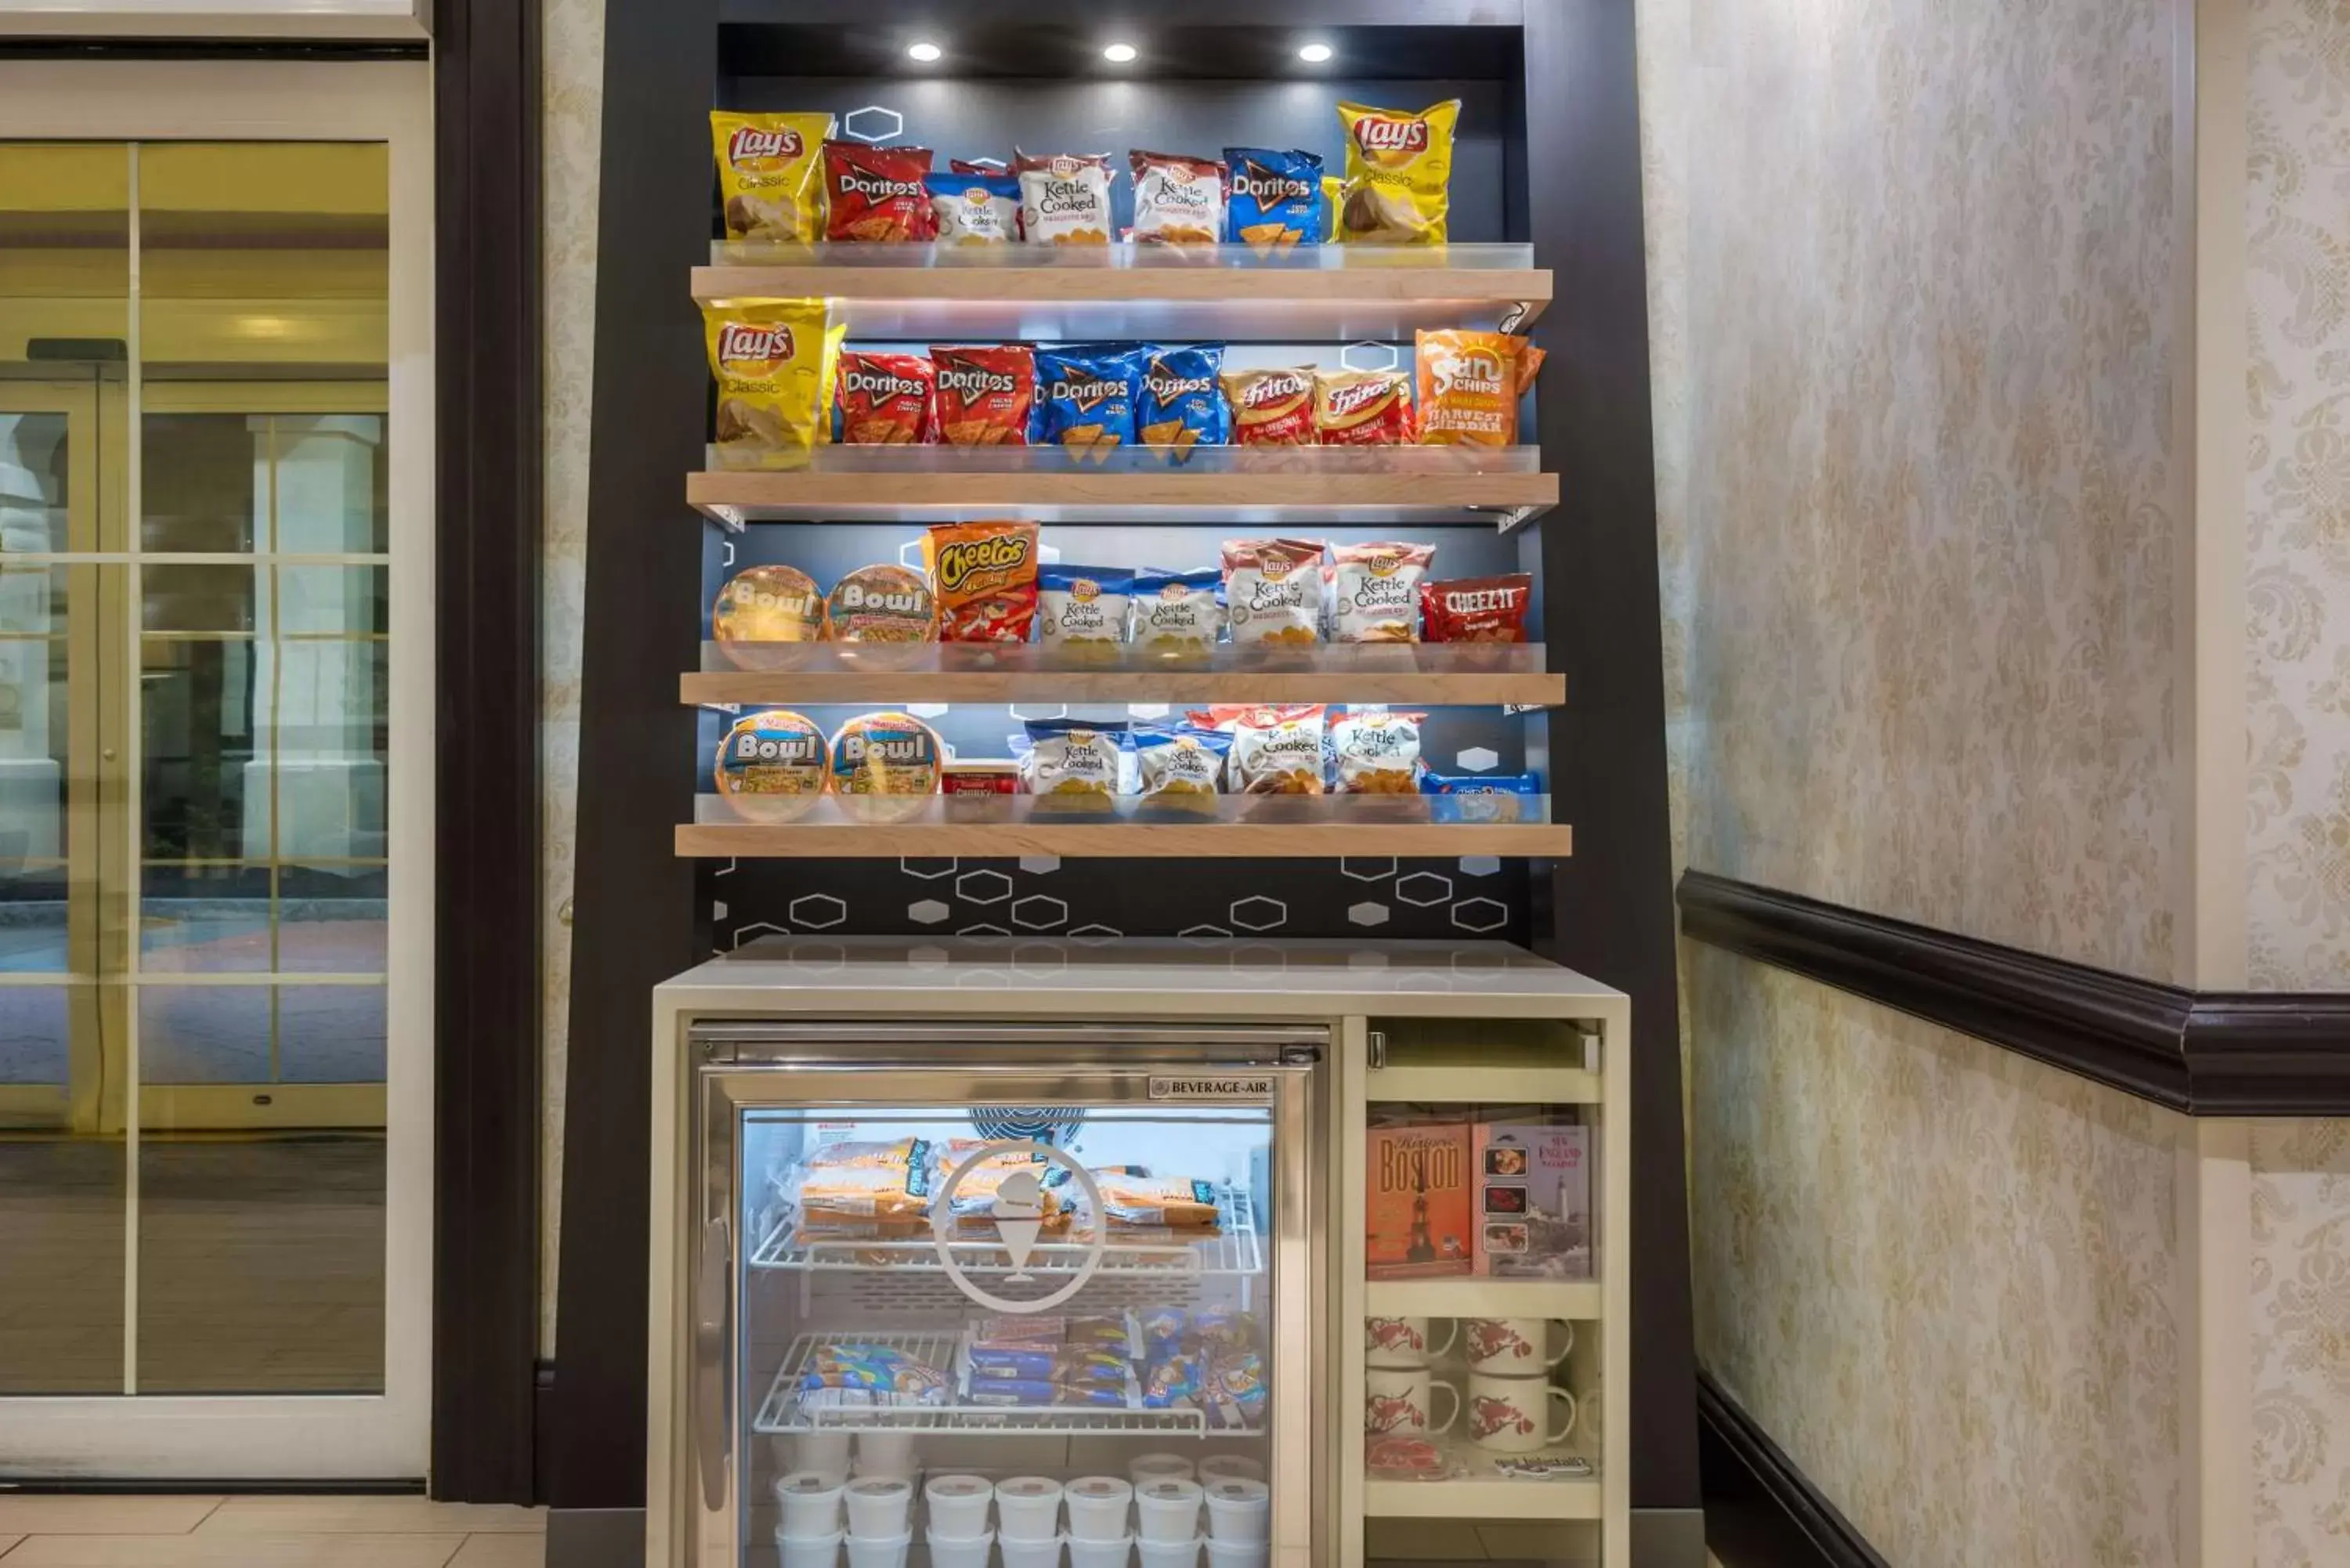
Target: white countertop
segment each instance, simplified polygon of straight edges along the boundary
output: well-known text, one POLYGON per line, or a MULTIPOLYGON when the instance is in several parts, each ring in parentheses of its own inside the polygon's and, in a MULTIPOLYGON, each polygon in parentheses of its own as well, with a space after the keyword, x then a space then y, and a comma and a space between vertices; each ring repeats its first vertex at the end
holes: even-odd
POLYGON ((766 938, 676 976, 657 989, 656 1005, 673 1013, 704 1016, 828 1009, 924 1014, 1072 1012, 1073 998, 1118 1007, 1130 1020, 1138 1009, 1196 1017, 1331 1017, 1359 1013, 1551 1017, 1611 1012, 1625 1002, 1621 992, 1503 942, 1191 940, 1021 938, 766 938))

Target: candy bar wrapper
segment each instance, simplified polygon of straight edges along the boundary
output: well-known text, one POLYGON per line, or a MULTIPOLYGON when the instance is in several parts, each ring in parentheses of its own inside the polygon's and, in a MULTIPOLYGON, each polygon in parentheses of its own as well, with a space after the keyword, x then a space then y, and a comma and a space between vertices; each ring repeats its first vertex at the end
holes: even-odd
POLYGON ((1194 1351, 1174 1351, 1160 1356, 1155 1356, 1146 1367, 1141 1388, 1141 1402, 1145 1408, 1160 1409, 1191 1407, 1205 1386, 1209 1368, 1204 1353, 1194 1351))
POLYGON ((1107 1350, 1071 1349, 1066 1346, 1012 1349, 972 1347, 967 1355, 972 1377, 1002 1380, 1041 1379, 1069 1384, 1122 1383, 1129 1371, 1124 1355, 1107 1350))
POLYGON ((974 1406, 1045 1407, 1128 1408, 1131 1405, 1131 1391, 1127 1379, 1115 1384, 1062 1383, 1048 1379, 1003 1379, 972 1376, 965 1386, 963 1401, 974 1406))
POLYGON ((802 1391, 840 1390, 894 1396, 906 1402, 934 1403, 942 1401, 948 1382, 942 1372, 894 1347, 855 1344, 819 1345, 810 1356, 801 1381, 802 1391))

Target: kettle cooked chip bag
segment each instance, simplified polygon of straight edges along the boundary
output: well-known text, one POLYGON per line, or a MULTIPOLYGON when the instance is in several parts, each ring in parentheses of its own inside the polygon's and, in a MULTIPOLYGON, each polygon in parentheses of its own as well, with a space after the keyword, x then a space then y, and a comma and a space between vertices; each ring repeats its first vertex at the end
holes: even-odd
POLYGON ((1461 104, 1453 99, 1413 113, 1341 102, 1338 112, 1346 136, 1346 161, 1337 229, 1345 244, 1443 244, 1448 234, 1449 186, 1453 142, 1461 104))
POLYGON ((1141 802, 1148 807, 1183 810, 1213 815, 1217 797, 1223 793, 1227 756, 1232 746, 1232 735, 1210 728, 1185 725, 1138 727, 1134 734, 1141 802))
POLYGON ((1322 641, 1322 560, 1325 547, 1320 542, 1287 539, 1230 540, 1222 546, 1232 641, 1288 646, 1312 645, 1322 641))
POLYGON ((714 432, 722 463, 743 467, 804 456, 817 439, 819 417, 827 410, 827 309, 823 300, 809 299, 705 306, 705 333, 710 366, 718 384, 714 432))
POLYGON ((1107 244, 1112 238, 1109 195, 1110 161, 1108 154, 1035 156, 1016 153, 1013 167, 1019 182, 1022 234, 1027 244, 1107 244))
POLYGON ((1131 153, 1135 202, 1132 239, 1136 244, 1215 244, 1222 234, 1225 167, 1215 161, 1136 151, 1131 153))
POLYGON ((834 117, 827 113, 750 114, 718 111, 709 117, 729 239, 807 244, 822 237, 825 218, 818 150, 834 130, 834 117))
POLYGON ((1019 231, 1019 191, 1017 179, 1010 174, 951 172, 925 174, 923 182, 931 204, 936 238, 944 244, 960 246, 1009 244, 1017 239, 1019 231))
POLYGON ((1433 545, 1405 543, 1373 543, 1333 546, 1333 641, 1340 643, 1407 643, 1419 640, 1419 588, 1436 552, 1433 545))
POLYGON ((1135 573, 1129 569, 1054 564, 1039 567, 1038 644, 1072 651, 1108 655, 1128 639, 1128 606, 1135 573))
POLYGON ((1207 658, 1219 639, 1225 614, 1218 599, 1222 569, 1212 566, 1186 571, 1146 567, 1135 573, 1132 582, 1132 641, 1152 657, 1174 661, 1207 658))
POLYGON ((1235 794, 1321 794, 1325 793, 1325 740, 1326 708, 1321 704, 1218 706, 1189 714, 1193 724, 1229 732, 1233 738, 1227 768, 1235 794))

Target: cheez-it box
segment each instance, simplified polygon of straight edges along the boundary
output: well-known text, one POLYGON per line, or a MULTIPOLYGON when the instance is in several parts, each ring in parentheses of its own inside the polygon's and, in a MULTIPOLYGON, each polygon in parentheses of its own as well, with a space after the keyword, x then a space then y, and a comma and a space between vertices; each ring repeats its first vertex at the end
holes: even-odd
POLYGON ((1490 1276, 1586 1279, 1591 1276, 1588 1127, 1496 1123, 1475 1127, 1476 1209, 1474 1273, 1490 1276))
POLYGON ((1371 1278, 1389 1279, 1467 1275, 1472 1272, 1471 1129, 1465 1123, 1370 1127, 1367 1131, 1367 1271, 1371 1278))

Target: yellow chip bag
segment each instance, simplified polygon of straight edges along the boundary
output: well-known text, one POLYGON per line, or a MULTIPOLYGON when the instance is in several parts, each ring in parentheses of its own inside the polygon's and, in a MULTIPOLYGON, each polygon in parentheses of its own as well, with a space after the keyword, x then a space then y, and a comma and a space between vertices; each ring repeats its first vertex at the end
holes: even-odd
POLYGON ((722 190, 726 231, 730 239, 807 244, 823 238, 824 213, 818 150, 833 133, 834 117, 827 113, 752 114, 721 112, 711 113, 712 142, 722 190))
POLYGON ((1447 237, 1451 164, 1461 101, 1453 99, 1412 114, 1342 102, 1337 109, 1346 135, 1346 166, 1337 225, 1339 236, 1347 244, 1445 244, 1447 237))
POLYGON ((829 356, 827 306, 819 299, 705 306, 705 333, 710 364, 718 387, 714 432, 722 465, 764 466, 804 457, 818 437, 818 421, 827 406, 827 366, 829 356))

